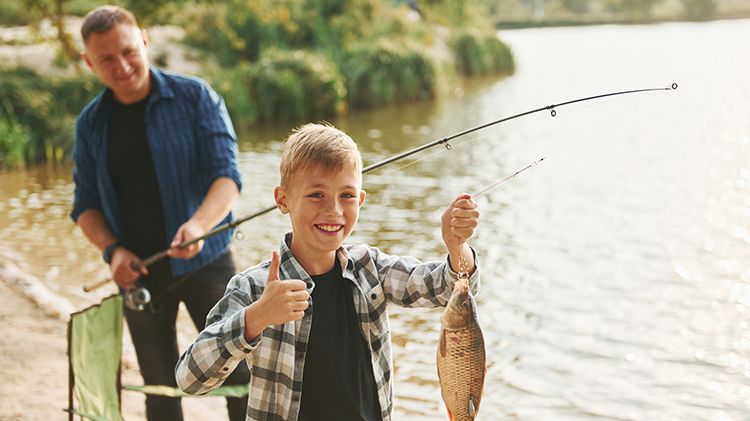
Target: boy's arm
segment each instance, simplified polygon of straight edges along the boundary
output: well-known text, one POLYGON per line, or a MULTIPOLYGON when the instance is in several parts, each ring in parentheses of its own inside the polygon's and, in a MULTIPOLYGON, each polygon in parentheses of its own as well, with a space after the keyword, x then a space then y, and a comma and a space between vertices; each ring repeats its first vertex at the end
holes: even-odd
POLYGON ((476 204, 469 194, 462 194, 454 199, 441 217, 441 226, 442 236, 449 253, 449 260, 451 268, 456 272, 460 273, 464 272, 468 275, 472 274, 476 267, 474 259, 474 254, 466 242, 473 234, 474 230, 477 226, 479 217, 479 212, 476 204))
MULTIPOLYGON (((382 253, 374 247, 371 251, 378 271, 378 275, 385 297, 388 301, 401 306, 412 307, 438 307, 447 305, 455 283, 459 276, 457 272, 452 269, 448 259, 423 263, 415 258, 407 256, 393 256, 382 253)), ((470 288, 474 294, 478 293, 480 282, 480 268, 476 261, 475 254, 473 248, 467 246, 473 263, 473 270, 469 277, 470 288)))
POLYGON ((233 372, 237 364, 255 349, 261 343, 263 331, 269 326, 301 319, 308 306, 309 293, 305 289, 305 282, 297 279, 280 280, 279 274, 280 258, 278 251, 274 251, 270 263, 265 263, 269 268, 266 282, 261 295, 257 284, 250 284, 249 275, 237 275, 231 279, 224 297, 216 304, 207 317, 206 327, 191 346, 181 356, 175 370, 176 381, 184 392, 194 394, 205 394, 221 385, 229 374, 233 372), (248 292, 256 288, 251 297, 248 292))
POLYGON ((474 251, 466 242, 473 234, 478 223, 479 215, 476 204, 468 194, 462 194, 452 201, 441 217, 441 229, 443 238, 449 253, 447 262, 429 262, 424 264, 413 258, 389 256, 383 254, 376 250, 374 258, 378 269, 379 277, 389 301, 406 306, 442 306, 446 305, 460 272, 464 272, 469 278, 470 287, 474 293, 478 293, 479 281, 479 273, 474 251))
POLYGON ((249 342, 245 340, 244 332, 245 328, 244 308, 250 305, 253 301, 250 295, 245 291, 250 291, 248 280, 240 275, 235 275, 230 281, 224 296, 212 309, 207 318, 206 327, 182 355, 175 368, 175 375, 178 386, 186 393, 195 394, 205 394, 221 385, 229 374, 233 372, 238 363, 257 347, 261 340, 260 336, 249 342))

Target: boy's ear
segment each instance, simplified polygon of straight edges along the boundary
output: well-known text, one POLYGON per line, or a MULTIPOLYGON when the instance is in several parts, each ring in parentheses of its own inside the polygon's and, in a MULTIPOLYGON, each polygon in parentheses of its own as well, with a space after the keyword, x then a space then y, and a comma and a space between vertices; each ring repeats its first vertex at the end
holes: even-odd
POLYGON ((277 207, 283 215, 288 213, 286 191, 282 186, 277 186, 274 190, 274 196, 277 207))
POLYGON ((359 203, 359 207, 360 207, 364 204, 366 196, 366 192, 365 190, 361 190, 360 192, 359 203))

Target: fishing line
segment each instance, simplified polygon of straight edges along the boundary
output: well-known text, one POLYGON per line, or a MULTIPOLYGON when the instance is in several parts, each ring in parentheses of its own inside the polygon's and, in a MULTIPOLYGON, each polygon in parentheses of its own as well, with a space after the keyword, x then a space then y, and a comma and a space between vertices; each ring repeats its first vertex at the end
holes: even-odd
MULTIPOLYGON (((442 145, 449 150, 454 146, 449 141, 503 122, 544 111, 549 111, 552 117, 557 116, 557 109, 567 105, 608 97, 631 94, 658 91, 674 91, 679 86, 673 82, 670 86, 661 88, 650 88, 630 90, 608 93, 575 99, 538 108, 495 120, 427 143, 368 166, 363 169, 362 174, 367 173, 389 164, 438 145, 442 145)), ((274 205, 244 217, 218 227, 199 237, 179 244, 178 248, 184 248, 218 234, 236 227, 243 223, 277 209, 274 205)), ((139 267, 146 267, 167 257, 168 250, 163 250, 141 261, 139 267)), ((108 283, 110 278, 96 283, 82 287, 85 292, 89 292, 108 283)))
POLYGON ((506 177, 484 188, 477 193, 472 196, 472 200, 473 199, 496 188, 503 183, 508 180, 515 177, 522 172, 530 168, 539 164, 544 161, 545 157, 543 157, 531 163, 525 167, 506 177))

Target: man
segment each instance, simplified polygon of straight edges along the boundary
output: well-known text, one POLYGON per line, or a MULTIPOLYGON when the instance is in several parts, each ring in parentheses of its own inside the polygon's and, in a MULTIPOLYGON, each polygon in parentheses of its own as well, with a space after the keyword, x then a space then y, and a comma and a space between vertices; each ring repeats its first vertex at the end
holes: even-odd
MULTIPOLYGON (((146 311, 124 310, 145 383, 175 386, 174 368, 178 358, 175 324, 179 302, 184 302, 198 330, 204 327, 207 313, 223 294, 228 280, 236 271, 229 248, 231 232, 216 235, 188 247, 180 248, 179 244, 201 236, 217 225, 231 220, 230 207, 239 195, 242 180, 236 166, 237 152, 236 137, 223 100, 203 81, 162 71, 148 65, 149 40, 130 11, 114 6, 102 6, 87 14, 81 27, 84 49, 82 59, 106 88, 84 108, 77 121, 73 154, 75 194, 71 216, 89 240, 102 251, 104 260, 109 264, 113 279, 122 290, 133 288, 137 283, 149 289, 155 298, 146 311), (137 265, 142 259, 167 248, 169 257, 147 268, 137 265)), ((180 399, 147 395, 146 412, 149 420, 182 420, 180 399)), ((230 419, 245 419, 246 399, 227 399, 230 419)), ((234 372, 227 384, 240 384, 249 382, 249 372, 244 364, 234 372)))

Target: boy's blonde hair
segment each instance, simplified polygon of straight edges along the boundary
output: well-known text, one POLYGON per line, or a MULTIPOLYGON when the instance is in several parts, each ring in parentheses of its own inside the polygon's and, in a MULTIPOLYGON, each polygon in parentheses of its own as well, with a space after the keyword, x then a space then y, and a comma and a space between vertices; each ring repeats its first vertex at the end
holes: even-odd
POLYGON ((285 143, 281 157, 280 168, 281 185, 288 188, 295 175, 301 171, 313 167, 318 167, 328 171, 337 171, 350 166, 355 166, 357 173, 361 172, 362 164, 361 157, 357 145, 348 135, 329 124, 321 124, 309 123, 294 130, 285 143))

